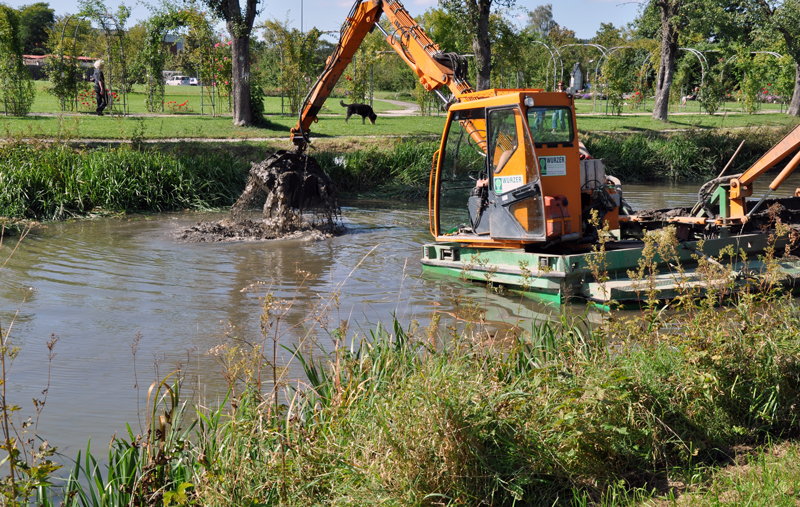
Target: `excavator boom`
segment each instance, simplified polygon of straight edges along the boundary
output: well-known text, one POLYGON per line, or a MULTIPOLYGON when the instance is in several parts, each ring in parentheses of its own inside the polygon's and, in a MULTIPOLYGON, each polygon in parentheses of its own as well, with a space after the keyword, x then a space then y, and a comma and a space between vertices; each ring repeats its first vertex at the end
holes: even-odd
MULTIPOLYGON (((446 85, 457 100, 474 91, 466 80, 467 64, 463 58, 451 53, 443 53, 405 9, 399 0, 356 0, 341 30, 340 39, 334 51, 327 60, 323 71, 307 95, 299 114, 298 122, 291 132, 292 141, 297 146, 299 151, 303 151, 308 143, 308 137, 311 124, 317 120, 317 115, 367 34, 377 27, 384 35, 388 43, 418 76, 421 84, 429 91, 436 91, 444 102, 448 102, 438 90, 446 85), (385 15, 391 26, 391 32, 383 28, 379 22, 381 14, 385 15)), ((484 146, 483 136, 476 128, 466 125, 467 130, 480 145, 484 146)))

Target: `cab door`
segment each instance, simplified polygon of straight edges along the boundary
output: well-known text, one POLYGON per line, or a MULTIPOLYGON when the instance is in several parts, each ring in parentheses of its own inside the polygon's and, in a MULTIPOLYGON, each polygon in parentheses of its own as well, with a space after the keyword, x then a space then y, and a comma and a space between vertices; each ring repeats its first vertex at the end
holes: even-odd
POLYGON ((492 239, 532 241, 544 241, 546 233, 544 207, 539 170, 526 119, 518 105, 487 109, 487 142, 488 146, 487 165, 490 187, 490 235, 492 239))

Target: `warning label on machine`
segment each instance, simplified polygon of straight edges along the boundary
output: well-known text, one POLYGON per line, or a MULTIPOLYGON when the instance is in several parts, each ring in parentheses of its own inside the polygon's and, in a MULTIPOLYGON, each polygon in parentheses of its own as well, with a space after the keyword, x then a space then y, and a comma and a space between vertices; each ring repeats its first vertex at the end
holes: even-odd
POLYGON ((523 175, 516 175, 512 176, 494 177, 494 190, 496 194, 501 194, 515 189, 523 185, 523 175))
POLYGON ((539 162, 541 171, 541 176, 562 176, 566 175, 566 156, 544 156, 539 158, 539 162))

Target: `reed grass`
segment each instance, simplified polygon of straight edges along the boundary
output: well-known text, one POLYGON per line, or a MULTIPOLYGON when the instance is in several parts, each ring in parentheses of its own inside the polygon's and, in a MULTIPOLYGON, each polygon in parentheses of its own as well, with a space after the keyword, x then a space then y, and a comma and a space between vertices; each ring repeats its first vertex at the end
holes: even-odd
POLYGON ((437 141, 401 140, 389 144, 389 148, 370 147, 364 150, 355 150, 343 153, 338 151, 322 150, 313 154, 323 169, 329 174, 339 190, 346 193, 352 193, 378 189, 390 190, 394 187, 402 186, 414 188, 427 192, 433 155, 439 146, 437 141))
POLYGON ((428 330, 404 329, 398 322, 345 344, 318 362, 294 350, 306 371, 305 387, 289 394, 277 413, 252 390, 240 408, 222 417, 225 422, 199 438, 217 451, 213 475, 202 471, 197 481, 197 498, 203 505, 280 504, 293 505, 381 504, 398 505, 628 505, 632 499, 671 494, 659 485, 678 480, 689 482, 697 469, 727 463, 735 445, 757 443, 769 438, 796 437, 797 401, 800 394, 799 307, 791 298, 746 297, 727 309, 707 307, 690 314, 665 317, 654 325, 651 316, 620 320, 594 330, 580 320, 536 324, 501 347, 487 347, 477 339, 486 334, 451 336, 446 347, 441 336, 433 340, 428 330))
POLYGON ((97 209, 128 212, 218 208, 231 205, 238 198, 249 170, 247 163, 224 152, 206 153, 196 156, 165 153, 157 150, 137 151, 128 147, 84 149, 61 145, 43 146, 13 142, 0 147, 0 157, 5 162, 0 176, 0 216, 35 219, 61 219, 89 214, 97 209))
POLYGON ((717 176, 741 143, 745 141, 742 149, 727 173, 732 174, 745 170, 770 148, 776 144, 794 125, 774 127, 761 127, 737 130, 696 130, 666 133, 589 133, 581 138, 593 157, 604 159, 609 173, 619 178, 624 182, 666 180, 703 181, 717 176))

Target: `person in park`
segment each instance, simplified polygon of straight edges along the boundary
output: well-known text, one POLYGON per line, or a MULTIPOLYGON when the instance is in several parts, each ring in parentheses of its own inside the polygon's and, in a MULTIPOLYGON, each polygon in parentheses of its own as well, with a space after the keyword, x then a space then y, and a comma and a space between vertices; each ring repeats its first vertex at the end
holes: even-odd
POLYGON ((97 60, 94 64, 95 69, 93 79, 94 79, 97 104, 96 113, 102 117, 103 111, 107 107, 106 95, 107 90, 106 88, 104 75, 102 70, 103 68, 103 60, 97 60))
MULTIPOLYGON (((560 108, 553 111, 552 120, 552 133, 556 133, 556 128, 560 125, 560 130, 565 132, 566 128, 566 109, 560 108)), ((565 82, 559 81, 556 92, 566 92, 565 82)))
POLYGON ((685 106, 688 100, 689 101, 696 101, 699 93, 699 87, 695 87, 692 93, 692 94, 682 97, 681 104, 681 106, 685 106))

